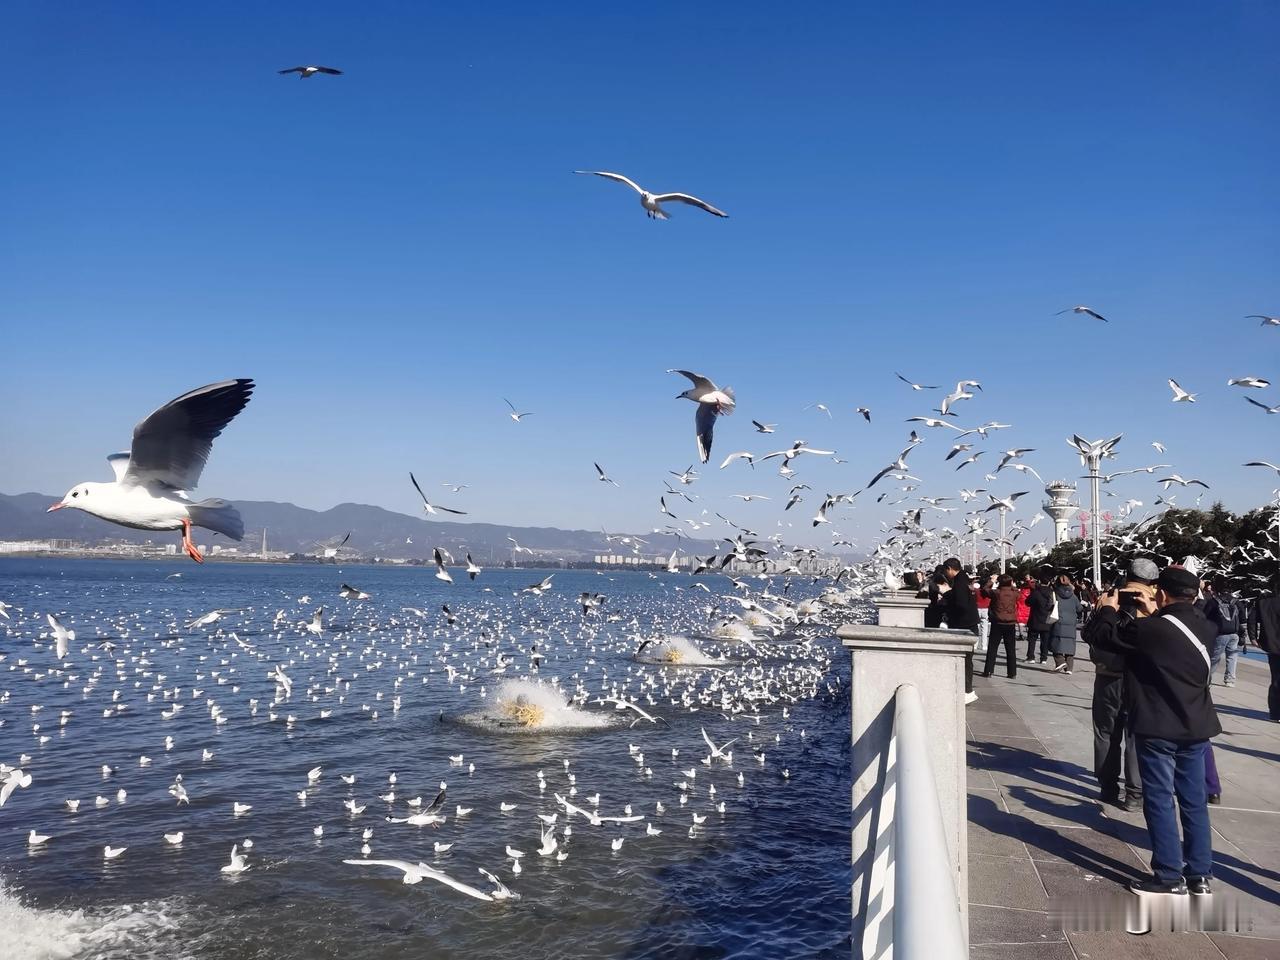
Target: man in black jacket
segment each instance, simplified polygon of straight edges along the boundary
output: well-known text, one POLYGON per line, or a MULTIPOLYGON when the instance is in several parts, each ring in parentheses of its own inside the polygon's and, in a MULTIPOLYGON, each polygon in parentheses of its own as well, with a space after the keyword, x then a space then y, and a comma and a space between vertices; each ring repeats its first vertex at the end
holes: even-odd
POLYGON ((1212 871, 1211 831, 1205 784, 1205 753, 1209 739, 1222 731, 1210 693, 1210 648, 1217 631, 1193 605, 1200 587, 1198 577, 1183 569, 1170 567, 1160 573, 1154 604, 1141 595, 1134 597, 1138 610, 1151 614, 1142 620, 1121 607, 1117 591, 1100 598, 1098 618, 1116 620, 1117 630, 1096 633, 1097 644, 1125 655, 1125 682, 1143 787, 1143 808, 1152 849, 1152 880, 1134 880, 1129 886, 1135 893, 1209 894, 1212 871), (1179 818, 1184 831, 1179 839, 1179 818))
MULTIPOLYGON (((1030 579, 1030 591, 1026 601, 1029 612, 1027 627, 1028 646, 1025 661, 1029 663, 1035 660, 1037 641, 1039 646, 1039 663, 1046 663, 1052 624, 1049 619, 1054 603, 1054 593, 1048 582, 1040 583, 1030 579)), ((1046 574, 1046 579, 1052 579, 1046 574)))
POLYGON ((1259 598, 1250 605, 1247 621, 1247 637, 1267 655, 1272 679, 1268 689, 1268 705, 1270 720, 1280 723, 1280 596, 1274 594, 1259 598))
MULTIPOLYGON (((976 638, 979 634, 979 616, 976 602, 969 577, 964 573, 960 559, 953 557, 945 561, 942 570, 950 587, 943 597, 944 619, 949 629, 970 631, 976 638)), ((965 691, 967 696, 973 694, 973 655, 971 651, 965 657, 965 691)))
MULTIPOLYGON (((1092 718, 1094 738, 1094 770, 1100 786, 1100 801, 1105 804, 1113 804, 1125 810, 1141 800, 1141 783, 1139 774, 1135 738, 1127 731, 1128 717, 1124 692, 1125 657, 1108 641, 1119 627, 1117 618, 1109 614, 1105 617, 1095 614, 1083 628, 1082 637, 1089 646, 1095 669, 1092 705, 1092 718)), ((1159 568, 1150 559, 1137 559, 1131 562, 1119 600, 1123 608, 1138 617, 1146 617, 1145 611, 1137 609, 1135 598, 1138 593, 1153 600, 1159 568)))

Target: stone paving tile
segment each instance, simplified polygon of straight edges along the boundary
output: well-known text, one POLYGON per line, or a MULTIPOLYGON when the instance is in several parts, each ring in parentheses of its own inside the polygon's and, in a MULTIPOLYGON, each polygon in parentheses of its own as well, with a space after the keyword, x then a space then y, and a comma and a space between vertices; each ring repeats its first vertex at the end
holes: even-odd
POLYGON ((993 906, 1014 907, 1022 910, 1045 911, 1049 905, 1049 900, 1035 867, 1030 860, 1014 860, 1007 858, 995 858, 971 854, 969 858, 969 893, 971 901, 993 906))
POLYGON ((1066 941, 1020 944, 994 944, 972 945, 969 954, 970 960, 1076 960, 1076 956, 1066 941))
POLYGON ((1209 938, 1218 948, 1228 960, 1279 960, 1280 952, 1275 941, 1249 937, 1218 934, 1208 934, 1209 938))
POLYGON ((1207 935, 1196 933, 1135 935, 1124 933, 1091 932, 1069 934, 1068 939, 1077 956, 1082 960, 1171 960, 1222 960, 1222 954, 1207 935))
POLYGON ((1066 938, 1059 926, 1047 912, 1006 908, 972 902, 969 911, 971 949, 983 944, 1032 944, 1042 948, 1046 944, 1056 942, 1065 944, 1066 938))

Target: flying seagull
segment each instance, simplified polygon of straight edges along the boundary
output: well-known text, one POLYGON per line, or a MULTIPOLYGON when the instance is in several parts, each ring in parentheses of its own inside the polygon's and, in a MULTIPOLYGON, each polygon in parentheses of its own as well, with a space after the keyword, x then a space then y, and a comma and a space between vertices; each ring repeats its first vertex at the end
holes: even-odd
POLYGON ((1244 464, 1247 467, 1263 467, 1271 469, 1280 475, 1280 467, 1268 461, 1251 461, 1244 464))
POLYGON ((1079 305, 1059 311, 1054 315, 1059 315, 1070 312, 1071 313, 1089 315, 1103 322, 1110 323, 1107 319, 1090 307, 1082 305, 1079 305))
POLYGON ((900 373, 895 373, 896 377, 903 382, 908 384, 913 390, 918 391, 928 389, 940 389, 940 385, 926 385, 918 384, 906 378, 900 373))
POLYGON ((867 422, 871 423, 871 412, 869 408, 865 407, 859 407, 855 409, 857 413, 862 415, 867 422))
POLYGON ((1267 414, 1275 414, 1280 413, 1280 405, 1273 406, 1269 406, 1254 399, 1254 398, 1245 396, 1244 399, 1251 404, 1263 409, 1267 414))
POLYGON ((598 474, 598 481, 611 484, 616 487, 620 486, 613 480, 607 476, 606 472, 602 469, 598 463, 593 463, 598 474))
POLYGON ((1270 386, 1270 381, 1262 378, 1251 376, 1236 378, 1232 378, 1228 380, 1228 386, 1241 386, 1241 387, 1262 389, 1270 386))
POLYGON ((731 415, 737 403, 731 388, 719 388, 709 378, 686 370, 670 369, 668 373, 677 373, 689 379, 694 386, 677 395, 677 399, 689 399, 697 404, 695 415, 695 429, 698 452, 702 464, 708 461, 712 445, 714 424, 717 416, 731 415))
POLYGON ((411 471, 410 475, 413 485, 419 494, 423 502, 425 513, 433 515, 440 511, 458 515, 465 515, 465 511, 458 510, 437 505, 431 504, 426 497, 411 471))
POLYGON ((1172 402, 1195 402, 1197 395, 1189 393, 1182 388, 1176 381, 1171 378, 1166 381, 1173 392, 1172 402))
POLYGON ((189 500, 185 494, 196 487, 215 438, 246 405, 254 387, 253 380, 241 378, 205 385, 180 396, 151 413, 135 427, 130 454, 119 453, 107 457, 115 474, 115 482, 78 484, 46 512, 67 508, 78 509, 122 526, 146 530, 182 530, 184 551, 195 561, 203 563, 203 557, 191 539, 192 526, 200 526, 238 541, 243 538, 244 524, 235 508, 221 499, 189 500))
POLYGON ((313 65, 300 65, 292 68, 284 69, 278 71, 280 74, 285 75, 293 73, 298 73, 301 79, 306 79, 311 77, 318 73, 330 75, 341 75, 342 71, 338 69, 325 66, 313 65))
POLYGON ((753 420, 751 422, 758 432, 764 434, 769 434, 775 431, 776 424, 768 424, 753 420))
POLYGON ((604 171, 576 170, 576 174, 601 176, 628 185, 637 192, 648 217, 661 220, 669 220, 669 215, 662 209, 661 204, 667 202, 679 202, 700 208, 716 217, 727 218, 727 214, 696 197, 682 193, 652 194, 628 178, 620 174, 604 171))
POLYGON ((1262 326, 1280 326, 1280 316, 1252 315, 1247 315, 1246 319, 1259 319, 1262 326))
POLYGON ((520 422, 522 418, 533 414, 529 412, 518 412, 516 408, 508 399, 504 398, 504 401, 511 410, 510 417, 514 422, 520 422))

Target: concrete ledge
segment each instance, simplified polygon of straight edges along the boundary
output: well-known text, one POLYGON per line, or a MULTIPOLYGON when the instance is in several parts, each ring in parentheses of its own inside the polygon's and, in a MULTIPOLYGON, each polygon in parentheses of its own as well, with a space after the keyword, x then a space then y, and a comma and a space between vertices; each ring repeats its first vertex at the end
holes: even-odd
POLYGON ((954 655, 972 653, 978 638, 968 631, 939 628, 861 624, 850 624, 837 629, 837 636, 845 647, 851 650, 865 650, 933 653, 954 655))

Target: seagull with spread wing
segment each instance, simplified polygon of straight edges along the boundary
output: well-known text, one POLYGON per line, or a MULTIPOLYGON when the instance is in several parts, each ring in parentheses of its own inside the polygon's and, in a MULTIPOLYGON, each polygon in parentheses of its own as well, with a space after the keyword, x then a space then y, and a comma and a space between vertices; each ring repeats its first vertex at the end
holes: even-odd
POLYGON ((300 79, 307 79, 317 74, 323 74, 336 76, 342 74, 341 70, 331 67, 316 65, 302 65, 291 68, 283 69, 278 71, 279 74, 284 75, 295 73, 299 74, 300 79))
POLYGON ((410 475, 411 481, 419 494, 423 502, 425 512, 430 515, 434 515, 441 511, 457 515, 465 515, 465 511, 445 507, 431 504, 425 495, 411 471, 410 475))
POLYGON ((717 417, 732 415, 736 405, 735 396, 731 388, 720 388, 707 377, 685 370, 671 369, 666 372, 680 374, 692 382, 692 387, 679 394, 676 399, 688 399, 696 403, 695 424, 697 447, 701 463, 707 463, 712 445, 714 425, 717 417))
POLYGON ((658 194, 651 193, 622 174, 604 171, 576 170, 575 174, 600 176, 629 186, 640 195, 640 201, 649 218, 668 221, 669 215, 661 208, 661 203, 678 202, 697 207, 717 217, 728 218, 727 214, 702 200, 689 194, 675 192, 658 194))
POLYGON ((1105 323, 1110 322, 1098 312, 1087 306, 1082 305, 1078 305, 1073 307, 1059 311, 1054 315, 1059 315, 1067 313, 1081 314, 1091 316, 1105 323))
POLYGON ((114 454, 107 458, 115 474, 115 482, 76 484, 61 501, 49 507, 47 513, 66 508, 77 509, 119 525, 141 530, 183 530, 182 547, 193 560, 203 563, 203 557, 191 539, 191 527, 198 526, 240 541, 245 528, 237 510, 227 502, 216 498, 193 502, 185 494, 196 487, 216 437, 247 404, 255 384, 251 379, 234 379, 203 386, 178 397, 151 413, 134 428, 131 452, 114 454))

